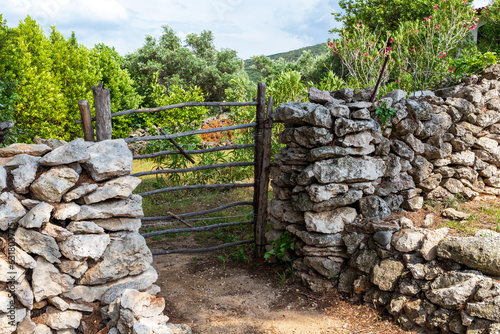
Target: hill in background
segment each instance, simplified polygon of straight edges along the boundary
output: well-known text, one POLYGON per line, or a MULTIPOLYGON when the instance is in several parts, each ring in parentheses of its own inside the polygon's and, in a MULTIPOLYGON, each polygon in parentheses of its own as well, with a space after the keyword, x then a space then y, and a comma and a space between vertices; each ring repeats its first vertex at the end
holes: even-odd
MULTIPOLYGON (((271 59, 276 60, 281 58, 288 62, 294 62, 298 60, 302 54, 306 51, 310 51, 314 57, 323 54, 328 50, 324 47, 325 43, 315 45, 294 50, 277 54, 266 56, 271 59)), ((247 73, 252 81, 258 81, 260 76, 258 72, 251 67, 256 64, 250 59, 244 60, 244 68, 247 73)))

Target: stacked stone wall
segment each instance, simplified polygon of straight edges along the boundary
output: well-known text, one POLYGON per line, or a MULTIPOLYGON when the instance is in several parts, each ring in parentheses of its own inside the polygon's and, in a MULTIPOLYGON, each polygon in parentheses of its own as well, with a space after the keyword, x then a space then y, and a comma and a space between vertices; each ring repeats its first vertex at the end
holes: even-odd
POLYGON ((284 123, 285 129, 279 136, 280 142, 286 145, 276 157, 277 162, 271 167, 271 181, 274 197, 269 206, 269 223, 272 229, 267 233, 268 242, 294 237, 295 249, 288 254, 294 261, 295 274, 307 285, 316 290, 336 288, 353 299, 386 308, 403 326, 419 326, 427 332, 480 333, 500 333, 500 235, 492 231, 480 231, 475 237, 463 238, 449 236, 449 229, 435 230, 418 228, 400 213, 422 209, 424 201, 450 201, 458 196, 471 200, 480 195, 500 195, 500 65, 496 65, 479 76, 466 78, 462 84, 433 92, 421 91, 410 95, 400 90, 393 91, 374 103, 368 102, 372 92, 370 88, 359 92, 347 88, 332 92, 324 92, 313 88, 310 92, 310 103, 289 103, 280 105, 274 112, 274 121, 284 123), (380 112, 393 108, 396 112, 382 125, 380 112))
POLYGON ((163 298, 155 297, 160 288, 154 284, 158 276, 152 265, 152 255, 139 231, 143 214, 141 196, 131 194, 141 181, 131 175, 133 156, 122 139, 91 143, 78 139, 69 143, 53 140, 42 140, 37 144, 16 144, 0 149, 0 289, 0 333, 38 334, 61 333, 96 333, 99 329, 106 333, 182 333, 175 325, 167 324, 168 317, 163 314, 165 303, 163 298))

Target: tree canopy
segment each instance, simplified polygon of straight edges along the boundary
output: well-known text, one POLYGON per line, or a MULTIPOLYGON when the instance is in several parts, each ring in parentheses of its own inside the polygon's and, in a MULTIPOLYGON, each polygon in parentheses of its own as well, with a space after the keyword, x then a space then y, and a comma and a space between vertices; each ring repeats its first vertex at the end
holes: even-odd
POLYGON ((163 26, 163 33, 159 40, 147 35, 144 45, 134 52, 125 56, 124 66, 130 73, 135 82, 138 93, 144 97, 146 106, 153 106, 152 92, 154 74, 158 72, 158 82, 168 90, 175 85, 181 87, 195 86, 200 87, 207 101, 220 101, 225 99, 225 91, 229 86, 229 82, 238 72, 243 70, 243 63, 237 56, 236 51, 229 49, 217 50, 214 44, 214 37, 211 31, 204 31, 199 34, 190 34, 186 36, 185 45, 183 45, 181 40, 169 26, 163 26))

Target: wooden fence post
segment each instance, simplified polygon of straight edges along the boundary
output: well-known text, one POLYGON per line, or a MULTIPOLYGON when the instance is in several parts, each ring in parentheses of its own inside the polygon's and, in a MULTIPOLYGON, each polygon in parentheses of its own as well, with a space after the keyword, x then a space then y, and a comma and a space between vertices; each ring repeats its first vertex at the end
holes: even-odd
POLYGON ((84 135, 84 139, 85 141, 94 142, 95 140, 94 135, 94 131, 92 123, 92 119, 91 114, 89 102, 86 100, 80 100, 78 103, 81 115, 83 129, 84 135))
POLYGON ((93 92, 95 108, 96 120, 96 133, 97 141, 102 141, 106 140, 111 139, 112 133, 111 108, 110 93, 109 89, 103 87, 102 82, 100 82, 98 86, 93 86, 93 92))
POLYGON ((263 257, 265 251, 266 241, 265 237, 267 222, 262 214, 262 208, 263 202, 267 203, 267 197, 263 198, 262 188, 264 183, 262 172, 264 154, 264 126, 266 107, 265 95, 266 87, 264 83, 259 83, 258 86, 256 118, 255 139, 255 147, 254 160, 255 164, 254 171, 254 196, 253 200, 254 204, 254 231, 256 247, 255 246, 256 257, 261 258, 263 257))

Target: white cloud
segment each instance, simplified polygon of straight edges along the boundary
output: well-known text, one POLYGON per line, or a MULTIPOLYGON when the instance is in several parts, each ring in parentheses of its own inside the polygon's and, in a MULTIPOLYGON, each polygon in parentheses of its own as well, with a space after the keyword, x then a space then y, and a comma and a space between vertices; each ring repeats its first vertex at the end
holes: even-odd
POLYGON ((6 0, 9 2, 3 12, 11 26, 29 14, 46 27, 54 25, 67 36, 74 30, 79 41, 90 47, 97 43, 104 43, 115 47, 122 54, 134 51, 143 44, 145 35, 149 34, 158 38, 162 31, 161 25, 170 25, 181 38, 190 33, 198 33, 205 29, 213 31, 217 47, 237 49, 241 58, 247 58, 253 55, 277 53, 309 45, 325 42, 329 36, 328 31, 335 23, 330 13, 338 7, 337 1, 329 0, 253 0, 192 0, 188 1, 174 0, 155 1, 117 0, 6 0))

